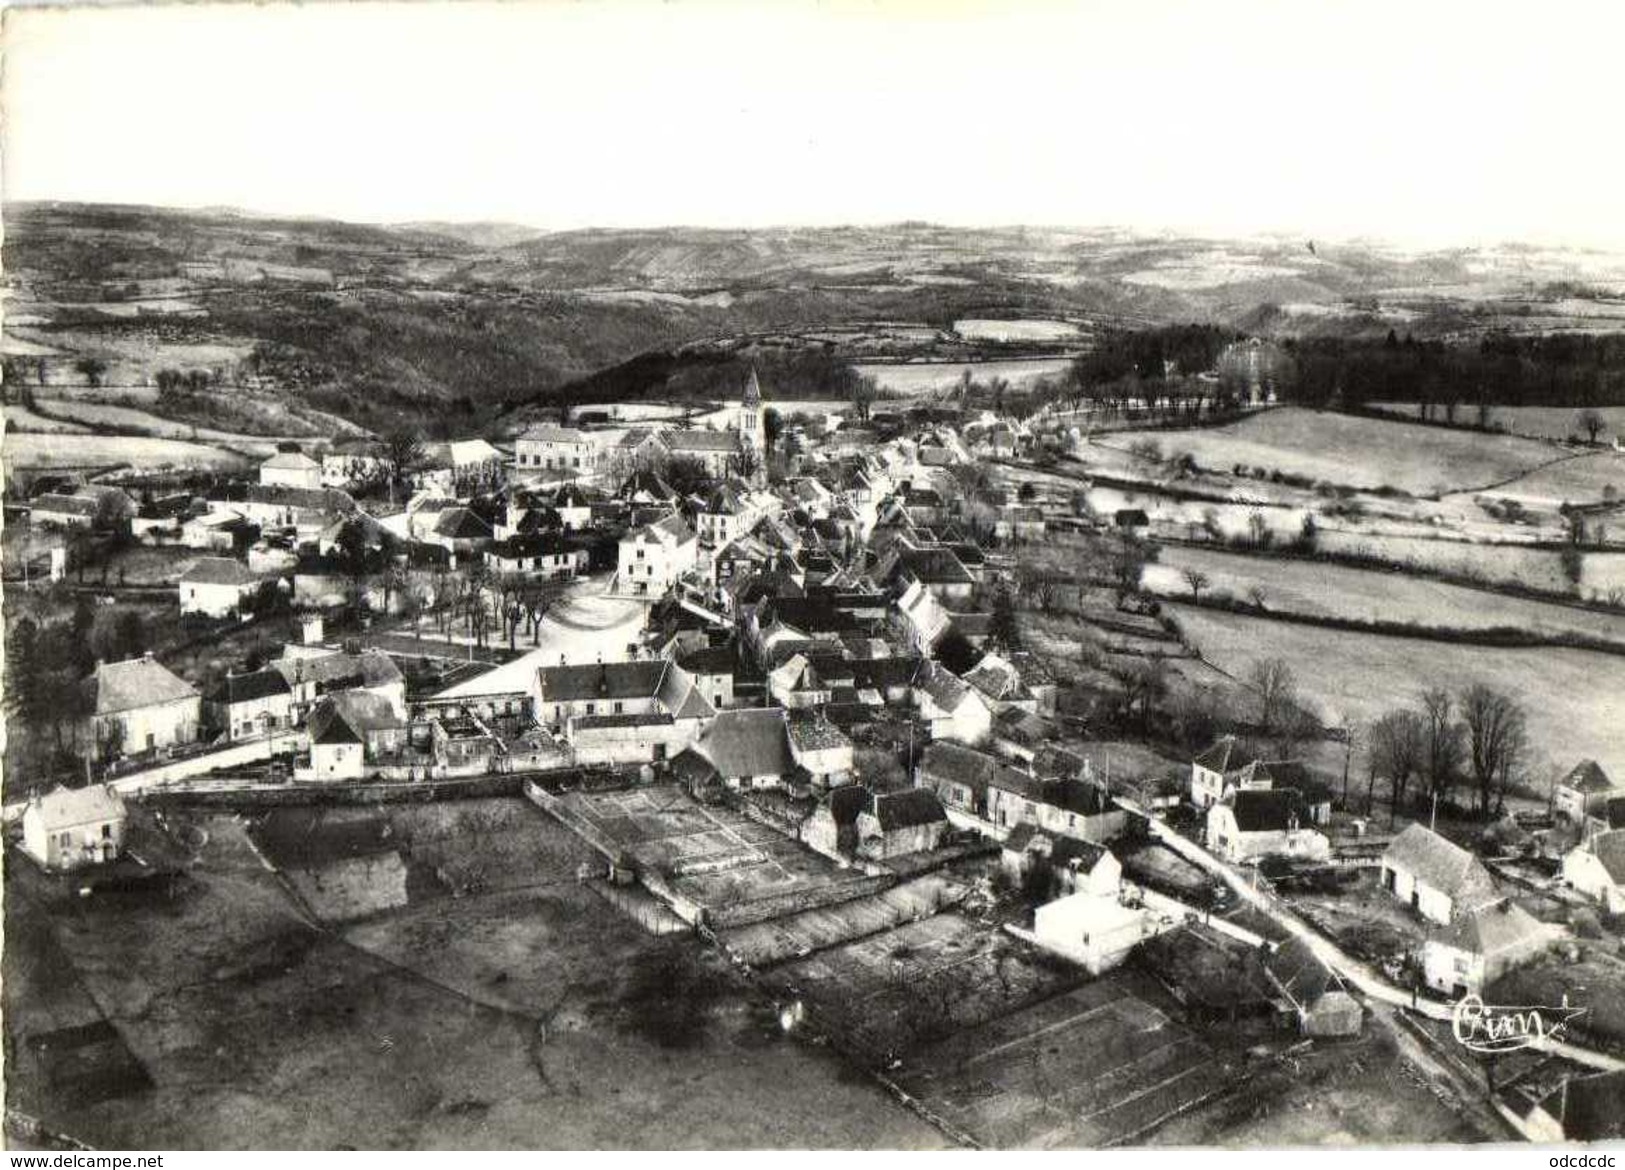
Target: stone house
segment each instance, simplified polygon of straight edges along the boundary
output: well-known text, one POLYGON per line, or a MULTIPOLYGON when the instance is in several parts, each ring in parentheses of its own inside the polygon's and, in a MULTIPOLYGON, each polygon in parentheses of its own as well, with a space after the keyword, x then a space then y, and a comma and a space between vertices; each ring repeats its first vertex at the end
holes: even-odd
POLYGON ((1461 910, 1493 900, 1497 893, 1494 880, 1480 861, 1469 852, 1417 822, 1409 826, 1392 841, 1382 856, 1380 883, 1395 899, 1412 907, 1425 919, 1438 924, 1449 924, 1461 910))
POLYGON ((94 785, 78 789, 59 788, 30 796, 23 813, 21 847, 24 853, 46 869, 56 871, 72 870, 114 860, 123 850, 126 827, 126 813, 123 801, 109 786, 94 785))

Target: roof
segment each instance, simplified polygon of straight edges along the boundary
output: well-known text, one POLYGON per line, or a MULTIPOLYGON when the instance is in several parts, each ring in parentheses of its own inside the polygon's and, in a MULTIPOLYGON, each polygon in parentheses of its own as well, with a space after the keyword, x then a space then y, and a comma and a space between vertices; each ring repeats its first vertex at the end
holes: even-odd
MULTIPOLYGON (((298 507, 320 511, 351 513, 358 509, 352 496, 342 490, 329 488, 311 488, 277 484, 254 484, 246 485, 243 491, 244 502, 286 507, 298 507)), ((219 498, 211 492, 211 498, 219 498)))
POLYGON ((1291 937, 1272 948, 1267 948, 1261 959, 1266 970, 1277 987, 1298 1005, 1308 1006, 1329 992, 1344 990, 1342 980, 1316 957, 1309 945, 1300 938, 1291 937))
POLYGON ((723 710, 702 735, 696 747, 727 778, 763 775, 783 775, 789 773, 793 766, 785 724, 784 711, 774 708, 723 710))
POLYGON ((1616 885, 1625 885, 1625 828, 1598 834, 1592 838, 1590 847, 1600 863, 1616 885))
POLYGON ((542 702, 569 702, 638 697, 652 697, 656 695, 671 664, 664 660, 541 667, 538 672, 542 702))
POLYGON ((1413 823, 1400 833, 1390 844, 1382 858, 1387 866, 1406 869, 1419 881, 1445 894, 1458 904, 1471 897, 1486 902, 1495 896, 1495 885, 1487 870, 1472 854, 1418 823, 1413 823))
POLYGON ((1004 842, 1003 847, 1006 852, 1021 854, 1033 848, 1035 841, 1039 843, 1039 848, 1047 852, 1053 866, 1069 865, 1076 860, 1079 869, 1089 872, 1111 851, 1104 846, 1064 834, 1049 832, 1031 824, 1021 824, 1014 828, 1004 842))
POLYGON ((972 694, 972 688, 946 668, 935 662, 925 662, 921 667, 914 680, 914 686, 927 696, 939 709, 949 712, 956 710, 965 699, 972 694))
POLYGON ((1027 779, 989 755, 950 741, 935 741, 926 748, 920 760, 919 773, 923 780, 955 783, 965 787, 978 796, 984 796, 992 782, 999 781, 1002 788, 1027 779))
POLYGON ((184 584, 210 584, 240 586, 256 583, 260 579, 242 563, 229 558, 217 557, 200 558, 179 580, 184 584))
POLYGON ((824 718, 791 715, 786 728, 794 749, 804 752, 828 750, 851 746, 851 742, 839 728, 824 718))
POLYGON ((662 441, 667 448, 676 453, 699 453, 732 452, 737 449, 738 439, 734 433, 708 430, 673 430, 662 433, 662 441))
POLYGON ((402 681, 402 673, 389 654, 375 650, 366 650, 357 655, 338 653, 306 658, 283 658, 270 665, 291 684, 313 683, 324 689, 342 686, 371 688, 388 685, 402 681))
POLYGON ((461 507, 445 509, 437 518, 434 527, 434 534, 454 539, 474 539, 490 537, 493 533, 490 525, 469 509, 461 507))
POLYGON ((834 821, 840 826, 854 825, 858 816, 868 808, 870 793, 860 785, 849 784, 838 786, 830 790, 824 800, 834 821))
POLYGON ((1599 793, 1611 791, 1616 787, 1595 760, 1589 759, 1581 762, 1560 782, 1560 786, 1584 793, 1599 793))
POLYGON ((1003 700, 1021 697, 1025 692, 1021 675, 1015 666, 995 653, 987 653, 975 666, 963 676, 963 680, 994 700, 1003 700))
POLYGON ((257 671, 241 674, 229 674, 209 691, 206 696, 210 703, 229 704, 252 701, 278 695, 290 695, 291 689, 285 677, 277 670, 268 667, 257 671))
POLYGON ((289 470, 312 471, 320 469, 320 465, 313 459, 300 452, 279 452, 263 462, 260 467, 281 470, 289 470))
POLYGON ((730 645, 704 647, 681 655, 678 659, 679 665, 689 672, 700 675, 732 675, 737 671, 738 657, 735 647, 730 645))
POLYGON ((89 787, 74 789, 59 787, 30 801, 28 809, 48 832, 80 825, 122 819, 126 813, 122 799, 107 786, 94 785, 89 787))
POLYGON ((585 433, 577 429, 546 423, 540 423, 527 428, 518 438, 522 441, 580 444, 589 442, 585 433))
POLYGON ((694 534, 680 514, 672 513, 658 520, 645 525, 631 535, 632 540, 646 539, 660 543, 671 542, 682 544, 694 539, 694 534))
POLYGON ((952 552, 945 548, 915 549, 904 548, 898 551, 898 565, 921 581, 928 584, 974 584, 974 579, 964 565, 952 552))
POLYGON ((94 516, 97 508, 96 500, 74 495, 46 494, 35 498, 31 505, 32 511, 83 516, 94 516))
POLYGON ((866 812, 875 818, 882 832, 917 827, 945 821, 946 815, 939 799, 933 791, 923 788, 910 788, 894 792, 871 795, 866 812))
POLYGON ((101 715, 142 708, 197 697, 198 693, 195 688, 149 656, 119 662, 99 664, 85 684, 91 693, 94 714, 101 715))
POLYGON ((1480 905, 1455 916, 1450 925, 1434 937, 1437 942, 1471 954, 1488 956, 1512 950, 1537 947, 1554 936, 1553 929, 1540 922, 1510 899, 1501 900, 1480 905))
POLYGON ((658 475, 651 470, 641 469, 632 473, 621 486, 617 494, 624 498, 629 498, 644 493, 658 500, 670 500, 675 498, 677 493, 658 475))
POLYGON ((1255 761, 1257 757, 1238 748, 1238 741, 1234 735, 1225 735, 1217 740, 1213 745, 1193 759, 1193 763, 1208 770, 1222 775, 1237 770, 1255 761))
POLYGON ((307 729, 312 744, 363 742, 369 732, 399 729, 405 724, 387 697, 366 691, 343 691, 326 696, 318 702, 307 718, 307 729))
POLYGON ((1236 793, 1231 806, 1238 830, 1242 832, 1275 832, 1286 831, 1302 819, 1301 798, 1294 789, 1244 789, 1236 793))
POLYGON ((453 466, 464 466, 495 461, 500 461, 503 457, 500 451, 483 439, 453 441, 446 445, 449 458, 453 466))

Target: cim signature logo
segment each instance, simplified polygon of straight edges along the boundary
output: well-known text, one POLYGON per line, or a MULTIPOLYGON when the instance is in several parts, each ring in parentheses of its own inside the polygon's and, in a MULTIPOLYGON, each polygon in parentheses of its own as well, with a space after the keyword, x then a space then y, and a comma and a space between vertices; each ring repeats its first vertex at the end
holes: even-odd
POLYGON ((1558 1007, 1530 1006, 1487 1006, 1478 994, 1468 994, 1455 1004, 1451 1026, 1456 1040, 1470 1051, 1492 1054, 1509 1052, 1539 1046, 1548 1041, 1559 1041, 1565 1038, 1569 1022, 1584 1013, 1584 1009, 1565 1005, 1558 1007))

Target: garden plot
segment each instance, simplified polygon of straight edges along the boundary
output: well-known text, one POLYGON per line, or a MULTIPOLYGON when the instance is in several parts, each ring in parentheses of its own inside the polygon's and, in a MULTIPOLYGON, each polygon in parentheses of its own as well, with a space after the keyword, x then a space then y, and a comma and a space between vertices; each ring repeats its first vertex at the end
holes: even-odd
POLYGON ((1228 1077, 1205 1043, 1170 1016, 1166 997, 1147 978, 1122 970, 964 1031, 911 1056, 896 1076, 901 1086, 954 1126, 987 1146, 998 1148, 1098 1147, 1131 1142, 1161 1121, 1227 1088, 1228 1077))
POLYGON ((1126 450, 1138 439, 1177 444, 1205 468, 1228 470, 1239 464, 1361 489, 1388 487, 1427 496, 1482 488, 1527 473, 1559 456, 1549 445, 1532 440, 1430 427, 1286 407, 1266 411, 1237 423, 1204 430, 1173 433, 1162 431, 1124 432, 1111 436, 1110 445, 1126 450))
POLYGON ((992 927, 978 924, 956 912, 947 912, 776 966, 763 975, 766 983, 784 997, 804 998, 814 1010, 820 1024, 840 1034, 850 1046, 878 1064, 1076 985, 1085 977, 1082 971, 992 927))
POLYGON ((945 877, 930 874, 876 894, 835 905, 721 932, 720 938, 732 953, 753 967, 764 967, 795 957, 802 956, 927 917, 962 900, 968 891, 963 885, 945 877))

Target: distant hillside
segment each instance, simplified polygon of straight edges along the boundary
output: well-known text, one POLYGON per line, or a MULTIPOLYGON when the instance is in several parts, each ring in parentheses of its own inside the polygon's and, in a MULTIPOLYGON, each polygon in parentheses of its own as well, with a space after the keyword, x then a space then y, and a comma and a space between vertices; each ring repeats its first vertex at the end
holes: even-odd
POLYGON ((524 404, 543 406, 564 387, 569 397, 663 391, 667 376, 645 376, 687 345, 819 348, 835 358, 966 357, 1008 353, 1013 344, 960 337, 953 325, 964 317, 1063 320, 1085 339, 1099 327, 1177 322, 1216 323, 1270 336, 1362 336, 1396 328, 1422 336, 1463 337, 1487 329, 1617 328, 1625 266, 1617 258, 1520 248, 1407 256, 1381 247, 1278 239, 1227 241, 1052 229, 950 229, 932 225, 758 230, 646 229, 540 233, 516 225, 429 223, 387 226, 137 207, 26 203, 6 207, 7 365, 14 379, 46 386, 152 387, 160 370, 203 371, 229 416, 243 415, 232 395, 329 412, 376 430, 405 420, 440 435, 468 432, 524 404))

